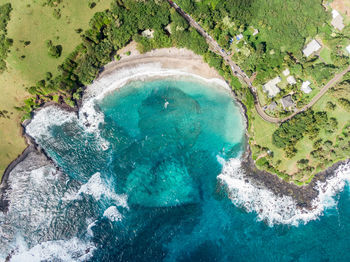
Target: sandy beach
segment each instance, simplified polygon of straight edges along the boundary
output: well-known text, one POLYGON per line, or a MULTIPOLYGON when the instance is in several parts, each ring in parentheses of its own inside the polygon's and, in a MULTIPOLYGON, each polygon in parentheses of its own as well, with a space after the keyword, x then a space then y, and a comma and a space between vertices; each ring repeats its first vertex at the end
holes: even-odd
POLYGON ((177 70, 197 75, 207 79, 214 78, 224 80, 218 73, 215 69, 210 67, 207 63, 205 63, 202 57, 198 55, 187 49, 167 48, 153 50, 144 54, 140 54, 134 47, 133 42, 129 46, 128 51, 132 50, 130 56, 122 55, 122 59, 118 61, 113 61, 105 66, 102 73, 99 75, 98 79, 114 72, 119 69, 124 68, 129 68, 137 66, 141 64, 145 64, 160 63, 162 68, 165 69, 177 70))
POLYGON ((132 43, 128 46, 128 51, 133 50, 129 56, 123 55, 121 60, 111 62, 102 68, 100 73, 94 82, 85 88, 82 103, 86 109, 90 101, 103 98, 106 94, 119 88, 131 81, 140 80, 149 80, 173 77, 177 79, 180 78, 189 78, 211 84, 214 87, 224 88, 230 91, 230 88, 224 79, 220 76, 216 70, 205 63, 202 57, 193 53, 192 51, 185 49, 168 48, 153 50, 144 54, 140 54, 136 49, 134 50, 132 43))

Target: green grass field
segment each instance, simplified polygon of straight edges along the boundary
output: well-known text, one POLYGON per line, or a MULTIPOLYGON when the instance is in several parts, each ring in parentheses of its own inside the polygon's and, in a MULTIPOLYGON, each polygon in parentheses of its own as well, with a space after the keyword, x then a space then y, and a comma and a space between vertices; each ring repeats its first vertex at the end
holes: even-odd
POLYGON ((320 58, 327 64, 333 64, 333 62, 331 58, 331 50, 327 47, 323 47, 320 53, 320 58))
POLYGON ((57 67, 64 59, 81 41, 79 34, 75 30, 80 28, 84 30, 88 28, 89 21, 96 12, 106 10, 109 6, 111 1, 107 0, 96 1, 96 5, 92 10, 88 6, 88 1, 82 0, 64 0, 55 7, 43 6, 44 0, 0 0, 0 4, 10 2, 12 6, 11 19, 7 27, 8 37, 12 38, 14 42, 7 59, 8 70, 0 75, 0 110, 6 110, 10 112, 10 119, 0 118, 0 176, 9 163, 19 155, 24 149, 26 145, 24 140, 21 135, 20 122, 21 115, 13 108, 20 105, 25 97, 28 96, 24 88, 33 84, 44 77, 46 72, 57 73, 57 67), (58 44, 62 45, 62 53, 60 58, 56 59, 49 56, 45 41, 52 40, 54 44, 58 44), (54 9, 61 9, 61 18, 58 19, 53 16, 54 9), (24 41, 30 41, 29 45, 25 46, 24 41))

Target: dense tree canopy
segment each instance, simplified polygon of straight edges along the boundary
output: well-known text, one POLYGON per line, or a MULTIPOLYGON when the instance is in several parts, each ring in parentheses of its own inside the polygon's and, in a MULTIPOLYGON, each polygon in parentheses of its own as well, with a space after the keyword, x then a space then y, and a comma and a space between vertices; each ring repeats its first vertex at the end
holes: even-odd
POLYGON ((281 68, 286 56, 291 56, 302 59, 302 55, 301 51, 308 37, 313 37, 322 30, 325 21, 330 19, 329 15, 324 8, 321 0, 310 0, 306 1, 302 0, 289 1, 273 0, 226 0, 222 1, 212 0, 199 1, 193 0, 178 0, 179 5, 194 17, 218 42, 223 47, 229 49, 232 38, 241 33, 244 35, 244 41, 250 45, 243 45, 242 40, 238 45, 238 49, 233 51, 233 59, 243 68, 249 73, 258 72, 256 80, 258 83, 262 83, 275 75, 281 68), (248 30, 251 27, 259 29, 259 34, 253 36, 252 31, 248 30))
POLYGON ((260 29, 261 33, 259 37, 259 42, 266 42, 269 49, 282 49, 282 51, 297 52, 303 47, 305 39, 310 36, 314 36, 327 18, 327 14, 322 6, 322 0, 310 0, 306 1, 302 0, 289 1, 273 0, 227 0, 223 1, 211 0, 202 1, 188 0, 178 0, 178 3, 186 10, 200 20, 207 29, 213 29, 222 22, 224 17, 228 16, 235 21, 236 28, 241 25, 246 26, 250 25, 260 29))
POLYGON ((0 73, 4 71, 6 68, 6 64, 5 60, 7 56, 8 52, 9 49, 12 44, 12 39, 7 38, 7 32, 6 28, 9 20, 10 20, 10 13, 12 9, 11 4, 7 3, 0 6, 0 73))

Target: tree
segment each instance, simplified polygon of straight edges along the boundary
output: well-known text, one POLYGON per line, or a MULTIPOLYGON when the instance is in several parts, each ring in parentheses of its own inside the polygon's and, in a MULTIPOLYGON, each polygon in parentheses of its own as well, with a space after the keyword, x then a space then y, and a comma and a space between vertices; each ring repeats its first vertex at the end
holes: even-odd
POLYGON ((330 110, 334 110, 336 108, 336 104, 335 104, 330 101, 329 100, 326 104, 326 109, 330 110))
POLYGON ((46 43, 47 49, 48 47, 48 52, 49 56, 56 58, 60 57, 62 52, 62 46, 60 45, 54 45, 51 40, 47 40, 46 43))
POLYGON ((7 29, 6 29, 8 22, 10 19, 10 12, 12 11, 12 7, 10 3, 6 3, 8 4, 1 5, 0 8, 0 73, 4 72, 7 69, 5 60, 9 51, 10 46, 13 44, 13 40, 9 38, 6 37, 7 33, 7 29))

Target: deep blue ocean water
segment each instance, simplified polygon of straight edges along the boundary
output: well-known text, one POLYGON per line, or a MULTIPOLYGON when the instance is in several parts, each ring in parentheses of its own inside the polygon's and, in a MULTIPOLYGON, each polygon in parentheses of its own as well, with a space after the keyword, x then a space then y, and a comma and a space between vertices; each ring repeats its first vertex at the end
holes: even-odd
POLYGON ((134 82, 108 95, 96 105, 96 110, 104 113, 104 123, 99 127, 100 135, 89 134, 74 121, 50 127, 48 134, 36 137, 37 142, 41 145, 69 177, 66 188, 72 187, 77 195, 65 194, 67 200, 60 200, 52 227, 52 240, 66 239, 77 237, 96 246, 91 261, 350 261, 350 198, 348 186, 336 198, 338 205, 328 209, 319 219, 300 226, 282 225, 269 226, 263 221, 258 221, 256 213, 247 213, 244 208, 235 206, 227 194, 226 189, 216 178, 221 172, 223 163, 232 158, 239 158, 245 145, 244 134, 244 125, 240 111, 228 91, 195 81, 167 79, 144 82, 134 82), (120 200, 127 198, 127 206, 120 200), (113 210, 111 217, 105 210, 113 210))

